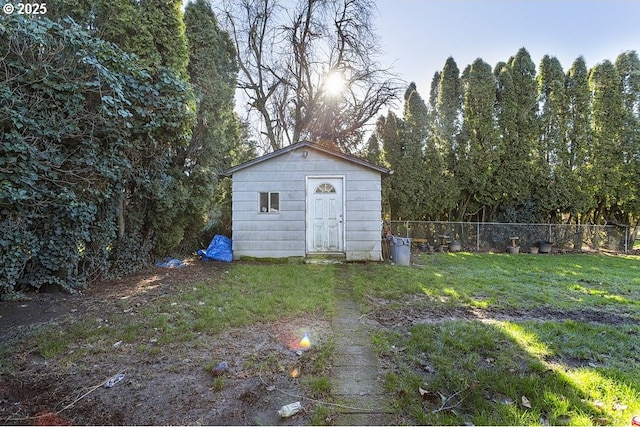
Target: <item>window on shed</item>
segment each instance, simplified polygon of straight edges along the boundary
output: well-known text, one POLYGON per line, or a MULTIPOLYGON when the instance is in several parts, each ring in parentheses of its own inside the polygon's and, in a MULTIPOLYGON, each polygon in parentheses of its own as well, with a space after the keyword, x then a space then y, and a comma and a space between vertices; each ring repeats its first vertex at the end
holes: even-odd
POLYGON ((279 193, 260 192, 259 195, 259 204, 261 213, 270 213, 279 212, 279 193))

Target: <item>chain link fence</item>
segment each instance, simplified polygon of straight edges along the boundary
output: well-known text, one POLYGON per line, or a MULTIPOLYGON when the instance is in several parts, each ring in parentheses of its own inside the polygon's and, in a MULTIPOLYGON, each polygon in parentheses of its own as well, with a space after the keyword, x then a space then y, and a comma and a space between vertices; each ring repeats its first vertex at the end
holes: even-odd
POLYGON ((529 252, 531 247, 537 247, 544 242, 550 242, 554 252, 576 252, 609 251, 626 253, 634 249, 635 234, 628 226, 606 225, 544 224, 509 223, 453 222, 426 221, 391 221, 387 224, 387 231, 396 236, 411 238, 413 243, 430 250, 459 241, 464 251, 505 252, 509 246, 519 246, 522 252, 529 252))

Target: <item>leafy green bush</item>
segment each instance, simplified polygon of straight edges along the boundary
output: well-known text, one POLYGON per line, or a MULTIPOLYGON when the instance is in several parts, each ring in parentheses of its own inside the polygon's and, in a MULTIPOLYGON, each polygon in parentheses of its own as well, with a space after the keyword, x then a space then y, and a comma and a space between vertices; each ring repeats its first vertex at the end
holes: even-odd
POLYGON ((169 68, 148 70, 141 67, 136 59, 112 44, 96 38, 69 19, 57 24, 47 19, 32 19, 13 14, 0 21, 0 56, 4 61, 0 93, 0 226, 4 232, 0 239, 0 298, 8 298, 24 288, 39 288, 46 284, 54 284, 71 291, 82 287, 90 280, 113 272, 132 271, 148 262, 150 253, 160 239, 167 247, 175 244, 181 237, 177 216, 188 195, 175 181, 180 172, 172 169, 178 150, 188 145, 194 106, 190 85, 169 68))

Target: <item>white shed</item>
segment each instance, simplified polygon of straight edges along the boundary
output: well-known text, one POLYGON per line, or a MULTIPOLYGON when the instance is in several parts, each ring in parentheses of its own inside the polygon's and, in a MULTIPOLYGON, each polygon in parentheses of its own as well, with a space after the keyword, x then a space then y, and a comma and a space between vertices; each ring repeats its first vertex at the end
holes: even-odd
POLYGON ((266 258, 305 257, 316 255, 329 255, 356 261, 382 261, 381 244, 382 233, 381 200, 381 180, 383 175, 392 174, 390 170, 323 145, 307 142, 300 142, 223 171, 220 176, 232 176, 232 235, 234 260, 244 257, 266 258))

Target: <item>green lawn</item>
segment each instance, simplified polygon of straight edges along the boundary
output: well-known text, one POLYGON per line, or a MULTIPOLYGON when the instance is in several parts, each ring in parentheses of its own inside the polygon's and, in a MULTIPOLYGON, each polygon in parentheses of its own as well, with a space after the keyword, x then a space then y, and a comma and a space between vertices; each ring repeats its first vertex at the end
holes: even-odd
POLYGON ((544 256, 458 253, 419 256, 416 262, 420 267, 370 266, 366 269, 350 266, 357 292, 371 311, 376 309, 373 297, 392 301, 400 311, 408 304, 425 310, 474 308, 487 312, 486 320, 456 319, 416 324, 405 330, 382 330, 375 334, 374 341, 381 354, 388 360, 391 371, 385 378, 386 391, 393 397, 399 421, 407 424, 456 425, 468 424, 483 425, 629 425, 632 416, 640 413, 640 257, 580 255, 544 256), (491 312, 516 314, 509 320, 491 320, 491 312), (528 318, 539 313, 554 313, 549 321, 528 318), (605 324, 580 321, 583 316, 596 321, 617 323, 605 324), (579 320, 561 320, 564 313, 568 319, 574 316, 579 320), (527 313, 519 320, 518 313, 527 313))
POLYGON ((356 265, 352 266, 353 278, 359 296, 368 295, 388 299, 402 298, 408 295, 424 294, 429 305, 464 306, 497 309, 524 309, 531 310, 542 307, 568 311, 595 310, 620 315, 628 315, 640 321, 640 258, 631 256, 579 255, 528 255, 451 253, 419 256, 415 262, 419 268, 408 268, 376 265, 363 270, 356 265))
MULTIPOLYGON (((26 339, 26 345, 48 359, 62 358, 60 363, 71 363, 88 351, 110 353, 112 342, 141 343, 157 340, 155 345, 139 344, 138 352, 166 352, 207 335, 213 336, 226 329, 308 315, 330 318, 334 309, 334 286, 349 284, 362 305, 363 315, 374 316, 381 307, 400 316, 406 309, 414 316, 402 326, 384 325, 371 336, 387 370, 383 385, 394 406, 396 424, 473 425, 629 425, 632 416, 640 414, 640 257, 629 256, 438 253, 418 255, 410 268, 379 263, 332 265, 232 263, 226 272, 203 282, 184 284, 177 293, 164 295, 143 306, 133 322, 126 300, 105 326, 96 329, 91 318, 62 328, 55 324, 26 339), (454 313, 443 319, 432 313, 454 313)), ((330 400, 330 342, 315 375, 307 380, 306 389, 315 397, 330 400)), ((14 349, 4 348, 0 353, 7 357, 14 349)))
MULTIPOLYGON (((146 343, 152 340, 163 347, 196 340, 199 334, 215 335, 230 328, 247 326, 256 323, 280 320, 305 315, 330 317, 333 310, 333 276, 331 266, 283 264, 253 264, 235 263, 224 276, 194 283, 185 283, 177 293, 167 294, 141 306, 135 317, 128 315, 131 310, 130 302, 125 298, 117 303, 120 310, 104 314, 108 321, 96 328, 94 318, 77 321, 63 328, 56 324, 41 327, 28 337, 27 344, 35 347, 38 353, 47 359, 52 358, 76 346, 82 348, 73 352, 73 357, 78 358, 89 352, 107 352, 111 350, 104 337, 127 343, 146 343)), ((149 351, 148 344, 139 344, 139 351, 149 351)), ((12 349, 3 348, 0 342, 0 356, 12 349)), ((152 350, 156 352, 162 351, 157 345, 152 350)))

